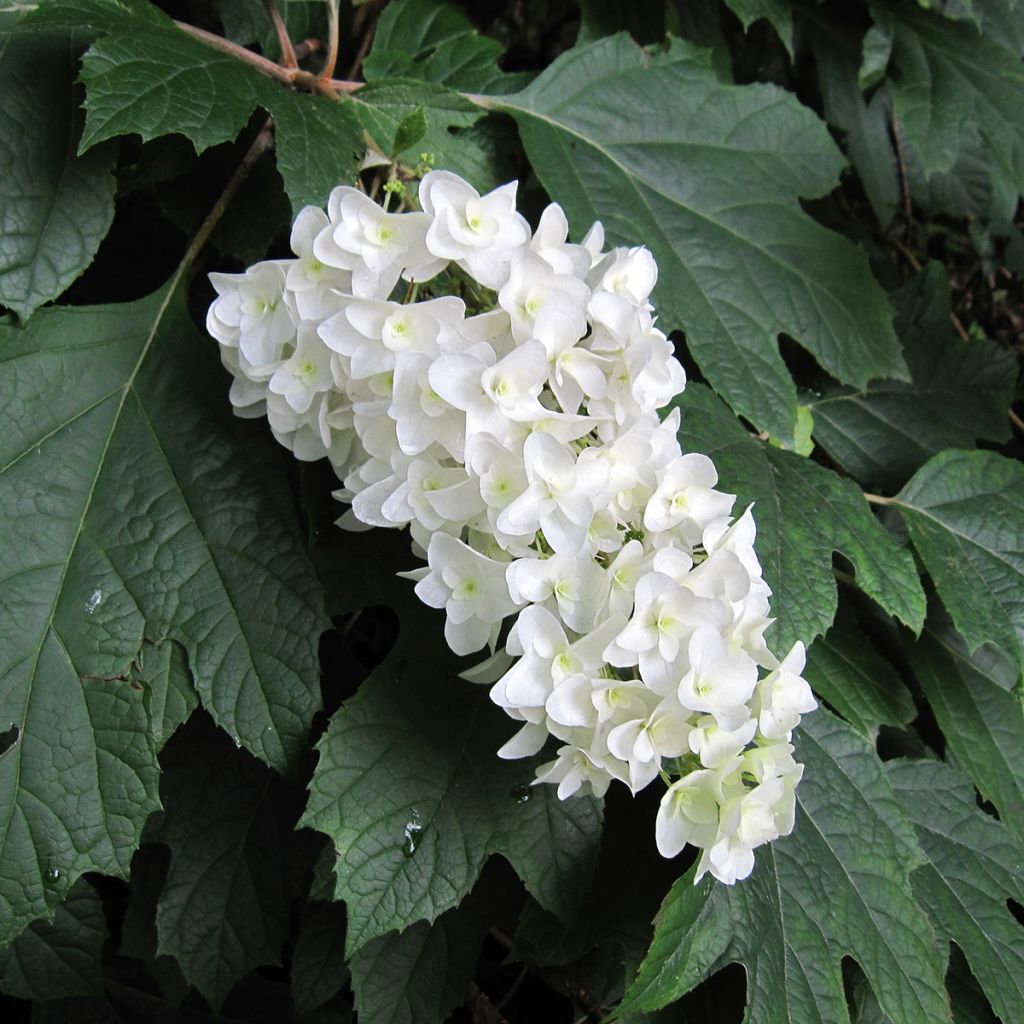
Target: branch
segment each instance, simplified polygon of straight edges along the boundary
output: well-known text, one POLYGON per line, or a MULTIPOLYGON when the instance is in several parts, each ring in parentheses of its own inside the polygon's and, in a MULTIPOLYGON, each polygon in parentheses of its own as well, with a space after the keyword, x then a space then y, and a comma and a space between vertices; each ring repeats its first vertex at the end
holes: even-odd
POLYGON ((271 19, 276 33, 281 51, 281 65, 286 68, 298 68, 298 60, 286 26, 273 0, 264 0, 267 12, 271 19))
POLYGON ((297 67, 285 68, 248 49, 222 37, 181 21, 174 21, 177 27, 197 40, 220 52, 245 62, 262 73, 288 86, 326 95, 338 100, 340 93, 350 93, 362 88, 365 83, 327 78, 323 78, 297 67))

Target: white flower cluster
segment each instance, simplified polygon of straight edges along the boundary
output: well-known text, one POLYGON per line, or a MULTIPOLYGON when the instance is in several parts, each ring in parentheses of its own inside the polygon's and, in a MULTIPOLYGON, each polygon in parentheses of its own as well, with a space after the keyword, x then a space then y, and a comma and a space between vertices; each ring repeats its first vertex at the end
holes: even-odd
POLYGON ((688 843, 703 849, 699 870, 731 883, 750 874, 755 847, 791 831, 800 765, 792 759, 791 731, 816 702, 803 678, 804 648, 798 642, 780 664, 765 645, 770 595, 753 548, 755 528, 750 509, 732 521, 733 496, 716 490, 717 474, 710 458, 680 451, 678 410, 660 420, 657 412, 684 388, 684 375, 648 301, 658 273, 647 248, 603 250, 603 229, 596 223, 581 244, 569 244, 563 210, 549 205, 534 233, 516 208, 515 182, 482 196, 451 172, 431 171, 418 187, 419 212, 390 213, 354 187, 337 187, 324 211, 306 207, 296 219, 290 240, 296 259, 264 262, 239 275, 211 274, 217 294, 207 323, 234 378, 230 399, 241 416, 266 415, 276 437, 302 460, 329 457, 344 485, 337 495, 352 506, 340 522, 350 528, 408 526, 428 565, 409 574, 422 601, 446 612, 445 637, 459 655, 489 646, 493 656, 477 670, 495 702, 523 726, 498 753, 511 759, 537 753, 551 735, 561 742, 555 759, 538 770, 537 781, 556 783, 563 799, 585 784, 601 796, 614 778, 638 792, 660 775, 669 782, 655 824, 659 850, 672 857, 688 843), (504 622, 516 619, 496 654, 504 622))

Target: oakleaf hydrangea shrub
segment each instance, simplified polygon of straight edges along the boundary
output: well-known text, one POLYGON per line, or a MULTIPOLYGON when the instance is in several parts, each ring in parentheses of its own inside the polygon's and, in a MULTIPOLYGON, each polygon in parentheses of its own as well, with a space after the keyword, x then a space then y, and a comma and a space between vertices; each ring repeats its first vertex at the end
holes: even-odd
POLYGON ((563 800, 586 787, 600 797, 616 779, 636 794, 660 776, 668 783, 655 823, 658 850, 670 858, 689 844, 702 849, 696 880, 708 873, 730 884, 751 874, 756 848, 793 830, 795 791, 804 767, 793 759, 792 730, 816 704, 802 673, 806 651, 798 641, 780 662, 765 643, 770 593, 754 550, 755 524, 751 507, 734 516, 734 496, 717 490, 717 471, 708 456, 680 451, 678 408, 660 416, 685 386, 685 376, 649 300, 659 271, 646 247, 606 249, 600 222, 578 243, 569 243, 567 219, 557 203, 546 207, 534 232, 517 209, 515 181, 482 196, 454 173, 430 170, 419 184, 417 208, 388 212, 401 187, 386 189, 383 206, 356 187, 337 186, 324 210, 306 206, 291 228, 292 259, 261 262, 238 275, 211 274, 217 293, 206 322, 234 379, 229 398, 241 417, 266 416, 275 437, 301 460, 329 459, 342 484, 335 497, 351 506, 338 523, 349 530, 408 527, 425 565, 406 573, 423 603, 445 611, 445 641, 459 655, 489 654, 466 678, 491 684, 490 698, 521 726, 498 752, 503 759, 535 755, 554 736, 556 757, 537 769, 535 782, 556 784, 563 800))

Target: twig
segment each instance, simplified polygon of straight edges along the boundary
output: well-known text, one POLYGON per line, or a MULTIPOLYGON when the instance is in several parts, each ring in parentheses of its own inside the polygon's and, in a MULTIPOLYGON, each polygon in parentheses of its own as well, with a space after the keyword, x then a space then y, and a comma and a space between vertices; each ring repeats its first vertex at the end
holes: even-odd
POLYGON ((470 993, 469 1002, 474 1022, 481 1024, 509 1024, 499 1011, 495 1008, 486 995, 475 982, 470 982, 470 993))
POLYGON ((242 46, 215 34, 199 28, 188 23, 176 20, 175 24, 180 29, 199 41, 215 49, 248 63, 268 76, 290 85, 295 83, 295 69, 287 69, 264 57, 242 46))
POLYGON ((971 337, 956 314, 951 311, 949 315, 951 323, 959 337, 965 342, 971 342, 971 337))
POLYGON ((333 78, 339 51, 339 0, 327 0, 328 12, 328 53, 324 66, 321 71, 319 77, 321 81, 327 81, 333 78))
POLYGON ((264 0, 267 12, 274 26, 281 51, 281 65, 286 68, 297 68, 298 60, 286 26, 273 0, 264 0))
POLYGON ((899 239, 893 235, 887 235, 886 238, 907 261, 916 274, 922 271, 922 265, 910 249, 899 239))
POLYGON ((1012 426, 1020 432, 1024 434, 1024 420, 1016 413, 1012 407, 1008 411, 1008 415, 1012 426))
POLYGON ((494 1004, 494 1008, 496 1012, 502 1011, 508 1004, 514 996, 527 976, 529 969, 528 965, 524 964, 510 987, 498 1003, 494 1004))
POLYGON ((360 73, 363 61, 369 50, 375 34, 377 22, 376 16, 380 11, 374 11, 374 18, 370 20, 370 4, 361 7, 358 14, 363 16, 360 21, 360 29, 364 21, 370 21, 363 32, 360 44, 355 57, 347 73, 347 79, 354 79, 360 73))
POLYGON ((322 42, 314 38, 309 38, 295 45, 294 49, 296 61, 301 61, 306 57, 322 49, 322 42))
POLYGON ((897 158, 900 181, 903 211, 908 219, 912 216, 912 208, 906 164, 903 151, 900 132, 894 109, 890 106, 890 129, 897 158))
POLYGON ((286 68, 229 40, 184 22, 176 21, 177 27, 199 41, 221 52, 247 63, 262 73, 287 85, 339 99, 339 93, 351 93, 361 88, 365 83, 325 78, 299 68, 286 68))
POLYGON ((582 988, 577 992, 577 997, 582 1006, 586 1009, 589 1016, 599 1021, 605 1020, 606 1014, 600 1005, 586 989, 582 988))

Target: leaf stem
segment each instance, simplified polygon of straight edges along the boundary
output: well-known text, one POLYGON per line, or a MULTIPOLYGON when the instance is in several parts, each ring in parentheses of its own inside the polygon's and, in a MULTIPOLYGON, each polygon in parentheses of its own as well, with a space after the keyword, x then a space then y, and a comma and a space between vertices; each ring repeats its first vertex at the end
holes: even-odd
POLYGON ((894 498, 882 496, 867 492, 863 492, 864 497, 870 504, 885 505, 889 505, 897 503, 894 498))
POLYGON ((326 0, 328 9, 328 53, 324 66, 319 75, 319 79, 324 82, 331 80, 336 67, 339 50, 339 0, 326 0))
POLYGON ((1015 411, 1011 406, 1008 411, 1008 416, 1012 426, 1020 432, 1024 434, 1024 421, 1015 411))
POLYGON ((281 66, 287 69, 298 67, 298 60, 286 26, 273 0, 264 0, 266 10, 273 24, 278 40, 281 51, 281 66))

